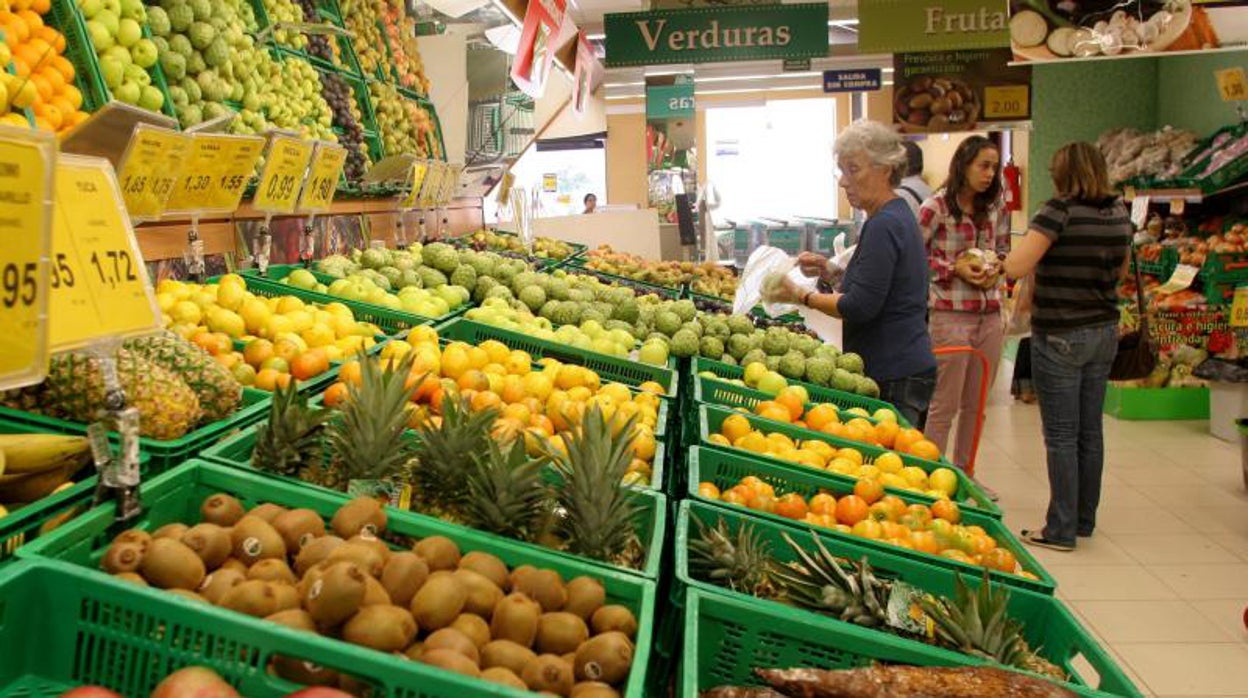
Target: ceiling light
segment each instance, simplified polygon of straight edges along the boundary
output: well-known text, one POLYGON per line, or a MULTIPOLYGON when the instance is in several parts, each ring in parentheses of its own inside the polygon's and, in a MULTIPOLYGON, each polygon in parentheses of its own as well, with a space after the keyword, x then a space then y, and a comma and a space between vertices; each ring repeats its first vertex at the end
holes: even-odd
POLYGON ((701 95, 735 94, 780 91, 820 90, 820 85, 802 85, 773 87, 761 89, 750 88, 736 89, 712 90, 699 90, 695 91, 695 96, 701 95))
POLYGON ((592 41, 596 41, 605 40, 606 36, 605 33, 591 33, 586 35, 587 40, 592 41))

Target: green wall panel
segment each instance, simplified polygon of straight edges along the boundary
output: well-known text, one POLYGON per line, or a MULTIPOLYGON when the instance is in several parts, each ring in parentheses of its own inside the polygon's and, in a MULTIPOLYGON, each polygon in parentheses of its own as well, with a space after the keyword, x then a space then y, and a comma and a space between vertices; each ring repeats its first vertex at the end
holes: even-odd
POLYGON ((1203 137, 1238 120, 1234 105, 1221 101, 1213 73, 1217 69, 1248 65, 1248 50, 1233 52, 1185 56, 1156 60, 1158 71, 1158 127, 1165 125, 1189 129, 1203 137))

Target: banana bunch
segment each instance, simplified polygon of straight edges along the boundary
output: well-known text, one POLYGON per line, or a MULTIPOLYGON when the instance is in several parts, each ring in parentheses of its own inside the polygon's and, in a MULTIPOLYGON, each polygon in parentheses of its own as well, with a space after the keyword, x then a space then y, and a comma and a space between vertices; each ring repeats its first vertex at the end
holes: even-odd
POLYGON ((35 433, 19 434, 0 434, 0 502, 11 503, 29 503, 54 492, 90 461, 91 453, 89 441, 85 437, 35 433))

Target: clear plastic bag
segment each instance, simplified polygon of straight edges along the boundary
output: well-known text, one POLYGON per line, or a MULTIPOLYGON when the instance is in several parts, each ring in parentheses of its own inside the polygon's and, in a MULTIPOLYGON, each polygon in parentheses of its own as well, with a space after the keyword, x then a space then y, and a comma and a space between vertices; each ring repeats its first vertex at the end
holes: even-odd
MULTIPOLYGON (((815 291, 819 280, 804 275, 798 266, 796 260, 777 248, 761 245, 751 255, 740 277, 736 296, 734 300, 734 313, 745 314, 761 302, 764 310, 769 316, 774 317, 796 312, 802 316, 807 327, 815 332, 822 341, 841 346, 842 329, 840 320, 824 313, 790 303, 770 303, 765 300, 763 285, 768 276, 773 273, 784 274, 805 291, 815 291)), ((852 255, 853 247, 846 250, 847 255, 852 255)))

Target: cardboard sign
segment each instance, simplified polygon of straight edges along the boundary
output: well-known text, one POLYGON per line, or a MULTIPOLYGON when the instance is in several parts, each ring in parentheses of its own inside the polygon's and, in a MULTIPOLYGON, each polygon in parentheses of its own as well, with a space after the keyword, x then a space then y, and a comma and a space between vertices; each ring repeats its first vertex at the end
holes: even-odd
POLYGON ((544 92, 547 79, 552 69, 554 54, 558 47, 552 45, 564 18, 567 0, 534 0, 528 4, 516 54, 511 70, 511 79, 523 92, 535 98, 540 98, 544 92))
POLYGON ((192 141, 192 137, 187 134, 146 124, 139 124, 135 129, 119 169, 119 178, 127 209, 132 221, 151 220, 158 219, 164 212, 167 201, 173 190, 192 141))
POLYGON ((302 189, 315 146, 313 142, 296 137, 277 135, 271 140, 264 169, 255 193, 253 204, 257 210, 285 214, 293 213, 302 189))

